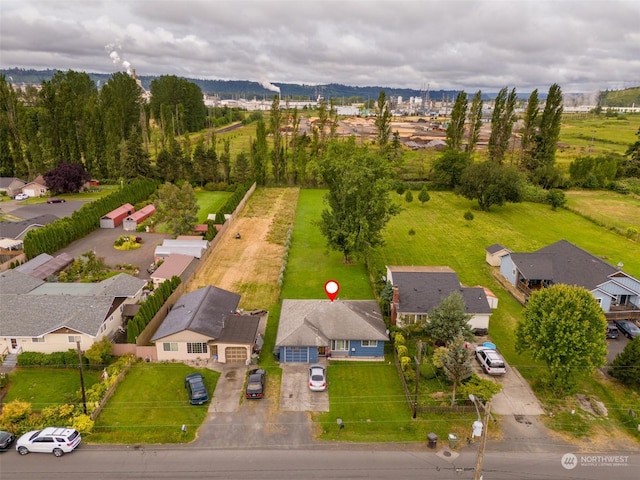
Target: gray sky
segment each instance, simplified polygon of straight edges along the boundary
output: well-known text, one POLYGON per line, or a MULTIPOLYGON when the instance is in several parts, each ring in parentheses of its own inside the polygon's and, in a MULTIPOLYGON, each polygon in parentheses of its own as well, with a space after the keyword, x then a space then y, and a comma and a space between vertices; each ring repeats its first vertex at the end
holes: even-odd
POLYGON ((640 85, 640 0, 438 0, 290 0, 286 1, 266 0, 0 0, 0 65, 4 68, 52 68, 108 73, 134 68, 139 75, 173 74, 193 78, 312 84, 339 83, 348 85, 443 89, 496 91, 507 85, 523 93, 536 88, 546 91, 551 83, 559 83, 564 92, 590 92, 608 88, 623 88, 640 85))

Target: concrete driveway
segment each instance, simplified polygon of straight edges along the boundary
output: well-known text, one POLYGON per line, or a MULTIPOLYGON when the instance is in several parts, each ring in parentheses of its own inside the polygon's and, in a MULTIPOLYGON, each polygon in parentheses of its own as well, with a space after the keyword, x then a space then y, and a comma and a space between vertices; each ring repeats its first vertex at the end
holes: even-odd
POLYGON ((280 398, 280 408, 284 411, 304 411, 325 412, 329 411, 328 389, 323 392, 313 392, 308 387, 308 364, 288 364, 282 364, 282 378, 280 398))
MULTIPOLYGON (((257 400, 245 400, 244 389, 247 367, 239 365, 230 365, 212 364, 210 368, 221 372, 209 409, 208 417, 199 430, 195 444, 200 447, 225 449, 254 447, 265 448, 296 448, 315 444, 312 432, 313 424, 307 411, 283 411, 276 393, 266 389, 264 398, 257 400)), ((282 386, 289 380, 283 370, 282 386)))

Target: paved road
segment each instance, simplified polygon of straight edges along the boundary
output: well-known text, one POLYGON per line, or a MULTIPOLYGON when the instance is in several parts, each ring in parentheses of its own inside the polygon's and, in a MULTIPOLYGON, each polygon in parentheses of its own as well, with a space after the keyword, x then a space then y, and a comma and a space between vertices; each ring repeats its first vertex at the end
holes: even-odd
MULTIPOLYGON (((367 446, 341 446, 337 448, 287 449, 239 449, 213 450, 196 446, 110 447, 103 448, 81 445, 79 449, 60 458, 43 454, 32 454, 22 457, 14 451, 0 455, 2 480, 26 480, 48 478, 62 478, 66 480, 155 479, 275 479, 280 480, 319 479, 415 480, 436 479, 473 479, 476 456, 476 449, 470 448, 461 454, 444 450, 412 449, 400 444, 393 444, 383 449, 367 446)), ((563 455, 571 452, 563 450, 552 453, 538 454, 513 454, 485 453, 482 471, 486 479, 498 480, 557 479, 579 479, 586 480, 608 478, 619 480, 635 480, 640 466, 640 454, 636 452, 616 452, 617 457, 598 458, 598 451, 585 455, 576 454, 575 461, 566 465, 575 466, 572 470, 562 466, 563 455)))

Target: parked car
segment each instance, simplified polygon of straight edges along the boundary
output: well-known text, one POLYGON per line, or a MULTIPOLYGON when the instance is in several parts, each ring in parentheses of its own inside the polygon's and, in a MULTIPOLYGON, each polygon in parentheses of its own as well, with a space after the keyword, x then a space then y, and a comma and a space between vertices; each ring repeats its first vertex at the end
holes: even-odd
POLYGON ((206 389, 202 375, 198 373, 193 373, 185 377, 185 387, 189 395, 189 400, 192 405, 201 405, 207 402, 209 399, 208 393, 206 389))
POLYGON ((606 337, 608 339, 617 339, 619 335, 619 331, 617 327, 614 323, 608 323, 606 337))
POLYGON ((3 451, 8 450, 15 439, 14 435, 12 433, 4 431, 0 431, 0 451, 3 451))
POLYGON ((265 370, 261 369, 253 369, 249 371, 248 381, 246 389, 246 399, 258 399, 262 398, 264 394, 265 378, 266 374, 265 370))
POLYGON ((309 386, 310 390, 315 391, 324 391, 327 387, 327 383, 326 370, 324 366, 318 364, 314 364, 309 367, 309 386))
POLYGON ((634 322, 625 320, 614 321, 619 330, 626 336, 630 339, 632 339, 637 336, 640 336, 640 329, 634 322))
POLYGON ((81 443, 81 434, 76 430, 71 428, 57 427, 48 427, 41 430, 31 431, 24 434, 16 441, 16 449, 21 455, 25 455, 31 452, 48 453, 53 453, 57 458, 74 450, 81 443))
POLYGON ((67 200, 55 197, 52 197, 47 199, 47 203, 50 204, 61 203, 65 203, 66 201, 67 200))
POLYGON ((476 346, 475 352, 476 358, 486 373, 492 375, 502 375, 506 373, 506 366, 503 358, 496 350, 483 345, 476 346))
POLYGON ((20 193, 14 196, 15 200, 25 200, 29 198, 30 197, 26 194, 24 193, 20 193))

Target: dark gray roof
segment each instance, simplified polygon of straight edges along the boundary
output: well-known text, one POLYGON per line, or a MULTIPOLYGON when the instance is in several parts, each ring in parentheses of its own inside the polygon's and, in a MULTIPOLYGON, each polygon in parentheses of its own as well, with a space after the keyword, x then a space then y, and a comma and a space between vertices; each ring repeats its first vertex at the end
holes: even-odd
POLYGON ((483 288, 477 287, 462 287, 460 283, 456 272, 437 271, 431 272, 411 272, 393 271, 393 281, 399 292, 399 302, 398 309, 399 313, 418 314, 425 314, 431 311, 453 292, 460 292, 464 299, 467 314, 491 313, 491 310, 483 288))
POLYGON ((388 340, 385 325, 377 302, 372 300, 339 300, 332 302, 328 300, 283 300, 276 342, 276 346, 318 346, 327 345, 329 340, 388 340))
POLYGON ((227 315, 225 319, 224 327, 221 334, 217 340, 222 343, 251 344, 256 340, 260 317, 247 315, 227 315))
POLYGON ((28 183, 16 177, 0 177, 0 189, 5 189, 9 188, 14 181, 22 182, 24 184, 28 183))
POLYGON ((27 231, 31 229, 40 227, 58 220, 57 216, 50 214, 45 214, 30 219, 16 222, 0 222, 0 237, 18 239, 22 238, 27 231))
POLYGON ((0 318, 0 335, 10 337, 37 337, 64 327, 93 336, 97 335, 102 322, 107 318, 114 300, 110 297, 95 297, 91 298, 63 295, 9 295, 1 294, 0 299, 0 318))
POLYGON ((502 245, 497 243, 490 246, 485 249, 488 253, 493 254, 494 254, 502 250, 509 252, 509 251, 511 251, 502 245))
POLYGON ((592 290, 598 285, 608 280, 609 275, 616 273, 618 269, 566 240, 561 240, 531 253, 510 254, 518 269, 527 280, 549 280, 557 284, 577 285, 592 290))
POLYGON ((152 342, 170 335, 187 330, 199 333, 215 339, 220 337, 225 326, 226 318, 236 312, 241 295, 212 286, 208 286, 192 292, 182 295, 173 307, 152 338, 152 342))
POLYGON ((0 273, 0 294, 24 294, 36 288, 44 283, 44 281, 33 277, 25 273, 17 271, 14 269, 0 273))

